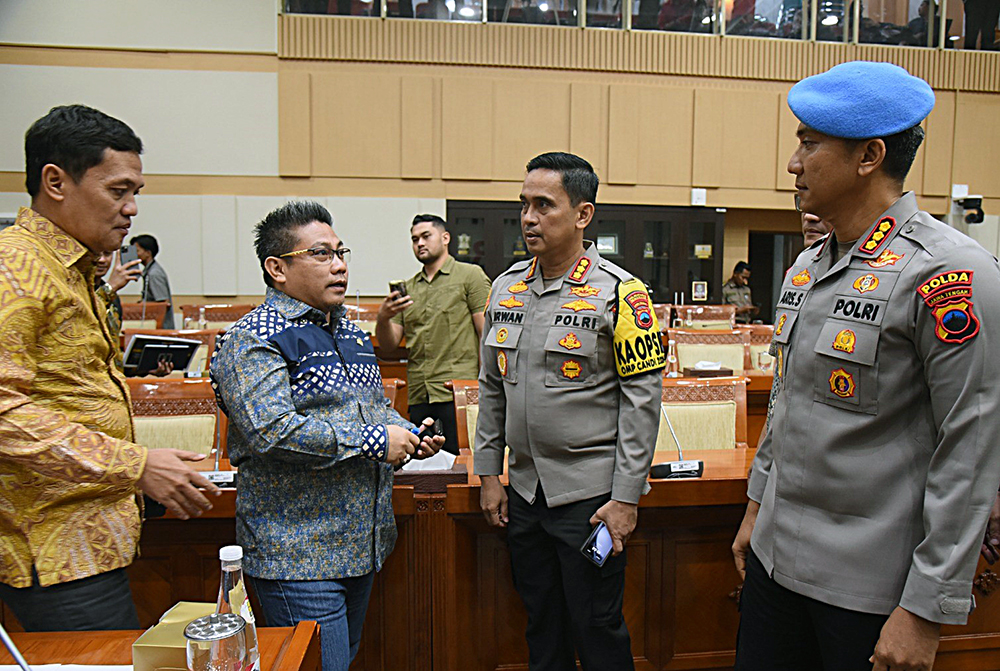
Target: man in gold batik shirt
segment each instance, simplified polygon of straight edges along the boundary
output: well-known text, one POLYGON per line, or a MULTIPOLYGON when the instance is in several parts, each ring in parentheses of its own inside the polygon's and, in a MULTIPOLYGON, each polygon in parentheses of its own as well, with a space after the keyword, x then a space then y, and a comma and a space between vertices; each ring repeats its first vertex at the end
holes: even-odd
POLYGON ((29 129, 25 139, 27 186, 33 206, 20 209, 15 225, 0 234, 0 483, 0 595, 28 631, 135 628, 139 625, 124 569, 135 557, 141 522, 136 497, 140 489, 184 518, 211 507, 197 486, 216 494, 218 490, 184 463, 199 456, 175 450, 148 451, 134 442, 128 385, 113 361, 116 352, 94 284, 94 253, 119 246, 137 210, 134 197, 143 184, 140 158, 141 142, 125 124, 87 106, 56 107, 29 129))

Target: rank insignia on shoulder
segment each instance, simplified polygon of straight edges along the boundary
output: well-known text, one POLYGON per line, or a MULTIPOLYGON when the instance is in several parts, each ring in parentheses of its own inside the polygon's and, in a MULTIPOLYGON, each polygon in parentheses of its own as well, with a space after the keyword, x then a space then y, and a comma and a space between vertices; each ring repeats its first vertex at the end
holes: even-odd
POLYGON ((508 368, 508 362, 507 353, 502 350, 497 353, 497 362, 499 371, 502 376, 506 377, 508 368))
POLYGON ((571 332, 557 342, 559 345, 568 350, 573 350, 581 348, 582 344, 575 334, 571 332))
POLYGON ((857 278, 852 285, 855 290, 862 294, 876 289, 879 285, 879 280, 873 273, 868 273, 857 278))
POLYGON ((786 322, 787 322, 787 313, 782 313, 775 327, 774 335, 781 335, 786 322))
POLYGON ((529 289, 528 285, 522 280, 510 286, 507 290, 510 294, 517 294, 525 292, 529 289))
POLYGON ((944 343, 957 344, 967 341, 978 334, 981 325, 978 319, 973 313, 972 290, 973 270, 955 270, 942 273, 932 278, 918 287, 917 292, 923 299, 935 319, 935 336, 944 343))
POLYGON ((559 306, 563 309, 571 309, 576 312, 587 310, 592 311, 597 311, 597 307, 592 303, 581 299, 576 300, 559 306))
POLYGON ((617 293, 617 313, 613 342, 617 369, 620 377, 628 377, 649 371, 662 369, 666 364, 666 355, 663 346, 656 317, 648 294, 642 282, 636 278, 618 284, 617 293))
POLYGON ((512 296, 509 298, 498 302, 498 306, 499 305, 506 308, 513 308, 522 307, 525 305, 524 302, 519 300, 516 297, 512 296))
POLYGON ((573 287, 569 290, 571 295, 582 298, 595 297, 599 296, 601 290, 590 285, 584 285, 582 286, 573 287))
POLYGON ((791 283, 795 286, 799 287, 807 285, 812 279, 808 269, 804 269, 799 273, 792 278, 791 283))
POLYGON ((905 256, 905 254, 901 255, 895 253, 888 249, 885 249, 877 259, 872 259, 865 262, 868 266, 875 268, 882 268, 887 266, 894 265, 905 256))
POLYGON ((537 264, 537 257, 534 257, 529 267, 528 273, 525 277, 525 279, 529 279, 533 278, 536 270, 537 264))
POLYGON ((849 329, 842 330, 836 335, 832 345, 833 349, 836 350, 848 353, 853 353, 855 349, 856 337, 855 332, 849 329))
POLYGON ((831 392, 841 398, 850 398, 854 396, 855 392, 855 383, 852 375, 842 368, 832 371, 829 382, 831 392))
POLYGON ((581 365, 577 361, 571 360, 565 360, 560 369, 563 376, 568 379, 574 379, 580 376, 582 371, 581 365))
POLYGON ((592 260, 583 255, 578 261, 572 272, 570 274, 568 278, 570 281, 577 282, 583 281, 587 274, 592 264, 592 260))
POLYGON ((505 342, 509 336, 509 332, 507 328, 500 328, 497 332, 496 339, 497 343, 501 344, 505 342))
POLYGON ((869 235, 859 247, 859 251, 869 254, 874 254, 879 247, 885 242, 896 225, 896 220, 892 217, 883 217, 873 229, 869 235))

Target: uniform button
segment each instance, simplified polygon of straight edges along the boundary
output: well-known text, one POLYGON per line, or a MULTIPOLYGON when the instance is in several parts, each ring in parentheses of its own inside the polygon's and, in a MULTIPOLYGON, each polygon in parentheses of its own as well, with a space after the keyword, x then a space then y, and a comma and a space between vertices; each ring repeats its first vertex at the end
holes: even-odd
POLYGON ((914 231, 914 227, 913 225, 909 225, 905 230, 906 233, 911 233, 914 231))

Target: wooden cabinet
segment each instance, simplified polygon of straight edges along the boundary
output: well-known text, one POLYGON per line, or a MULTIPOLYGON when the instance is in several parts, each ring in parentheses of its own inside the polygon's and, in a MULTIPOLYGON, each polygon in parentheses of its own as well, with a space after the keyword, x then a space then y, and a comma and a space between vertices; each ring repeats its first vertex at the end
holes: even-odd
MULTIPOLYGON (((707 281, 709 288, 708 303, 721 302, 724 213, 711 208, 599 205, 594 218, 586 233, 586 238, 596 242, 603 257, 641 278, 649 287, 655 303, 674 303, 674 292, 690 299, 692 281, 707 281)), ((448 223, 451 234, 450 253, 459 260, 481 265, 489 277, 494 278, 515 262, 531 258, 520 234, 520 206, 516 203, 477 201, 448 201, 448 223)))

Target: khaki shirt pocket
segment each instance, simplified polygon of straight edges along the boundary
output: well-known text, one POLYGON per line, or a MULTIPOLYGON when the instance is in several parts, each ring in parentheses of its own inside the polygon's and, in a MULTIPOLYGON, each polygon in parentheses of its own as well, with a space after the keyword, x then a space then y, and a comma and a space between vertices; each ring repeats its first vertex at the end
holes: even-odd
POLYGON ((502 325, 493 324, 484 343, 496 357, 497 365, 500 373, 505 382, 517 384, 517 373, 518 345, 522 331, 522 326, 502 325))
POLYGON ((870 325, 829 319, 822 328, 814 350, 817 355, 816 362, 814 399, 827 405, 868 414, 878 414, 878 384, 877 347, 881 329, 870 325))
POLYGON ((545 386, 550 387, 588 387, 596 385, 599 377, 598 372, 597 341, 599 334, 595 331, 586 331, 579 329, 551 328, 548 333, 545 346, 545 386))

